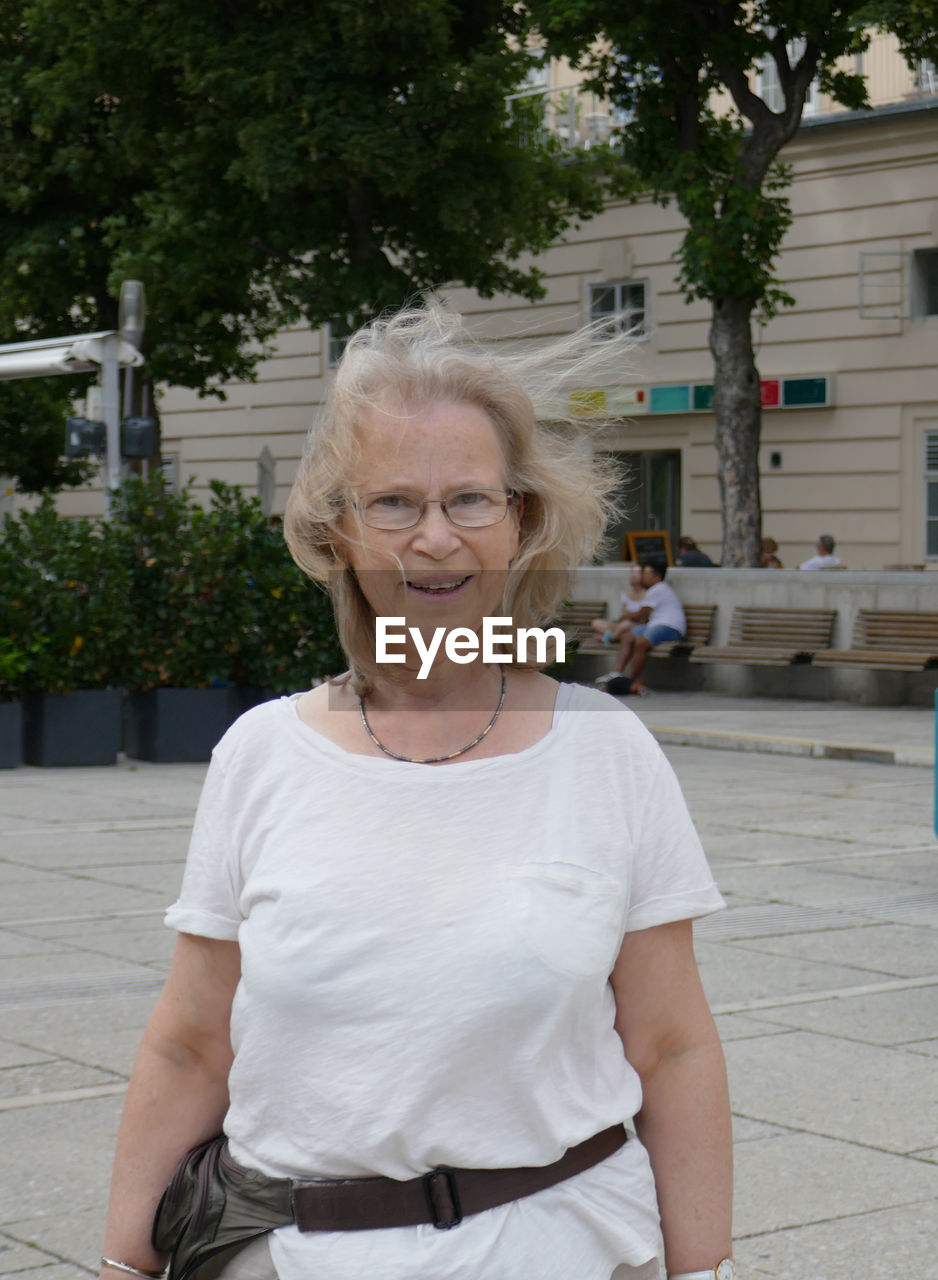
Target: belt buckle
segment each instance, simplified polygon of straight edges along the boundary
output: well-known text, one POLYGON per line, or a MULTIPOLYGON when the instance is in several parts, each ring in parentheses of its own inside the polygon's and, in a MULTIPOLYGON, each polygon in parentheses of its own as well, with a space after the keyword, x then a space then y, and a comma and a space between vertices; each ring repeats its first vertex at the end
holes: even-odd
POLYGON ((460 1224, 463 1218, 455 1175, 451 1169, 439 1166, 423 1175, 424 1191, 433 1226, 441 1230, 448 1230, 460 1224))

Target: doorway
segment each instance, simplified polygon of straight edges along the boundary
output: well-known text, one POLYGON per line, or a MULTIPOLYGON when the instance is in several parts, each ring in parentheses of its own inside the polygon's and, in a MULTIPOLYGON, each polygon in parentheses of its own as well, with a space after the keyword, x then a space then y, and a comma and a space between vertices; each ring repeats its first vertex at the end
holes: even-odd
POLYGON ((621 476, 618 496, 622 510, 621 515, 608 526, 606 534, 606 558, 616 560, 625 558, 624 545, 626 533, 642 530, 662 530, 668 532, 672 548, 676 551, 680 534, 681 512, 681 450, 616 451, 606 455, 616 462, 621 476))

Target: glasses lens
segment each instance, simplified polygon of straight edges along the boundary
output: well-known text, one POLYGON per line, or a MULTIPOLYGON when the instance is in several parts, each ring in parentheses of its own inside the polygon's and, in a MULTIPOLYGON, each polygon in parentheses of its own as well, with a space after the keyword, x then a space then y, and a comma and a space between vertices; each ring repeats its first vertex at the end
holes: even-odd
POLYGON ((482 527, 498 523, 504 518, 508 503, 508 497, 503 491, 493 490, 476 490, 461 492, 448 496, 445 501, 445 511, 453 523, 462 527, 482 527))
POLYGON ((381 529, 403 529, 415 525, 419 520, 422 512, 423 502, 419 495, 399 492, 383 492, 365 495, 361 501, 359 509, 364 523, 371 527, 381 529))

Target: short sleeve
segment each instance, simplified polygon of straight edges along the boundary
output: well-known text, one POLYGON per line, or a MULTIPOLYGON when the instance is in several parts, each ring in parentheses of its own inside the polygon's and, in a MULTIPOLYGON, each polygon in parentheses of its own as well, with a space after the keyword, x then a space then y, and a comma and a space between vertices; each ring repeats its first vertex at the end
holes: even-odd
POLYGON ((221 940, 236 940, 242 919, 239 902, 241 892, 239 860, 232 838, 231 807, 225 768, 216 753, 210 763, 195 817, 180 895, 164 916, 164 924, 179 931, 221 940))
POLYGON ((634 931, 673 921, 707 915, 724 907, 725 903, 716 885, 677 779, 669 762, 659 748, 658 762, 647 797, 635 842, 627 930, 634 931))

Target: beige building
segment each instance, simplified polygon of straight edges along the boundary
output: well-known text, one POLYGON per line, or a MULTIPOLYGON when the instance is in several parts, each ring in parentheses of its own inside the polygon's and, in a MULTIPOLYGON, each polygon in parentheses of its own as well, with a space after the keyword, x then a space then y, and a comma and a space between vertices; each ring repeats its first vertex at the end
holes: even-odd
MULTIPOLYGON (((802 130, 783 155, 794 171, 790 194, 794 215, 778 264, 778 274, 797 303, 755 333, 765 406, 761 455, 765 533, 777 539, 786 568, 810 556, 818 533, 831 532, 849 568, 880 568, 903 563, 938 567, 938 86, 928 65, 913 75, 884 37, 864 57, 876 110, 858 115, 835 110, 819 96, 812 97, 802 130)), ((676 211, 645 203, 614 203, 541 256, 547 295, 535 305, 506 297, 483 301, 467 289, 451 289, 446 296, 482 337, 537 340, 610 313, 645 331, 631 367, 614 386, 582 388, 587 404, 604 405, 613 422, 600 447, 622 454, 631 477, 628 527, 692 534, 716 560, 720 550, 720 519, 709 395, 713 371, 707 345, 708 306, 686 304, 673 279, 682 222, 676 211)), ((257 382, 228 384, 224 403, 169 388, 161 398, 163 449, 171 478, 202 490, 213 477, 259 491, 272 512, 282 511, 307 427, 329 381, 330 331, 299 328, 280 334, 275 355, 259 366, 257 382)), ((600 146, 612 123, 599 102, 572 99, 568 74, 561 68, 533 88, 550 107, 548 123, 600 146)), ((77 513, 101 509, 100 492, 91 488, 68 496, 62 506, 77 513)))

